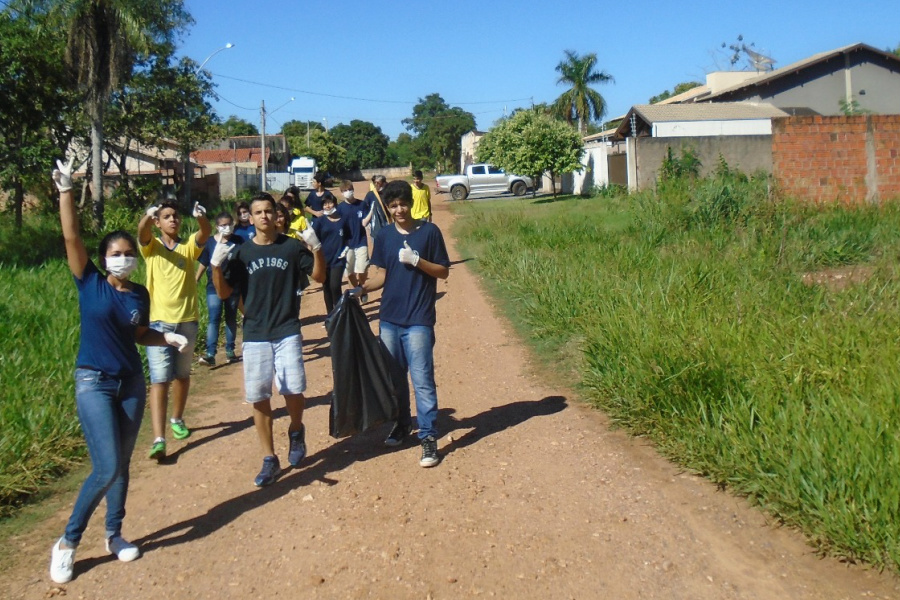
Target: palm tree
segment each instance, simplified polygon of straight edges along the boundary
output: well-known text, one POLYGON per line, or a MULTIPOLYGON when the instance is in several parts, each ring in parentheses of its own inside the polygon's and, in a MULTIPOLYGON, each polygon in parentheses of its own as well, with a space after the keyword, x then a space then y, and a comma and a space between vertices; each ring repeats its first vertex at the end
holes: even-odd
POLYGON ((578 128, 582 135, 586 135, 588 123, 592 120, 600 121, 606 112, 606 104, 602 95, 590 86, 595 84, 613 81, 613 77, 604 71, 596 71, 597 59, 595 52, 580 56, 572 50, 565 50, 566 58, 556 66, 556 71, 561 73, 557 83, 571 85, 570 89, 564 92, 553 104, 555 111, 570 124, 576 119, 578 123, 578 128))
POLYGON ((103 221, 102 152, 104 140, 103 117, 111 92, 129 77, 136 57, 149 55, 153 49, 170 42, 173 37, 191 18, 184 10, 182 0, 167 0, 147 2, 135 2, 131 0, 57 0, 55 4, 68 35, 66 53, 66 63, 84 96, 85 110, 91 126, 92 174, 92 208, 94 229, 99 230, 103 221))

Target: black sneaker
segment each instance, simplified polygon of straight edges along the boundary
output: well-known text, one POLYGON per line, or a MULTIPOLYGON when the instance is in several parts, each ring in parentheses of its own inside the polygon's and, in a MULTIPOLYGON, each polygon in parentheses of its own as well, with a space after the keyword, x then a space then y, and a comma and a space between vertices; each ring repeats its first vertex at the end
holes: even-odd
POLYGON ((300 429, 295 432, 289 432, 289 450, 288 457, 290 465, 296 468, 305 457, 307 452, 305 441, 305 426, 301 424, 300 429))
POLYGON ((438 453, 436 440, 433 436, 429 436, 422 440, 422 456, 420 460, 420 466, 425 467, 432 467, 437 465, 440 461, 440 457, 438 453))
POLYGON ((395 423, 392 429, 387 437, 384 441, 384 445, 390 447, 395 447, 402 444, 411 431, 411 427, 398 424, 400 423, 395 423))
POLYGON ((198 362, 203 365, 212 367, 216 365, 215 356, 211 355, 206 355, 199 358, 198 362))
POLYGON ((275 482, 281 473, 279 459, 275 456, 268 456, 264 458, 262 469, 255 479, 254 483, 258 487, 264 487, 270 485, 275 482))

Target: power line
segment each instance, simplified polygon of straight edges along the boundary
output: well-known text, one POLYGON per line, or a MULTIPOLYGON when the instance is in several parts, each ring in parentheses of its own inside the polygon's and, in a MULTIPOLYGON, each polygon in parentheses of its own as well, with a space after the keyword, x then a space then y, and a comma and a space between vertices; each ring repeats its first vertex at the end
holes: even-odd
MULTIPOLYGON (((248 84, 310 95, 341 99, 378 103, 401 104, 415 105, 419 101, 408 101, 377 99, 347 96, 324 93, 259 82, 214 73, 215 77, 233 80, 248 84)), ((530 98, 524 98, 500 100, 457 102, 448 102, 448 104, 464 105, 477 104, 497 104, 507 102, 518 102, 527 100, 530 98)))

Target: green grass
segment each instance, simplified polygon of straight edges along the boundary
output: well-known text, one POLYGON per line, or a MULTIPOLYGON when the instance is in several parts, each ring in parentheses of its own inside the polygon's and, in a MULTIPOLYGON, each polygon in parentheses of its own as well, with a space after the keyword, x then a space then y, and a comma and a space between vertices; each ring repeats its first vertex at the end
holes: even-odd
MULTIPOLYGON (((59 223, 53 216, 30 215, 22 230, 16 232, 9 224, 0 228, 0 342, 0 461, 0 519, 7 517, 25 502, 35 498, 47 485, 85 459, 86 452, 75 409, 73 373, 80 332, 77 292, 65 258, 59 223)), ((197 351, 205 351, 206 314, 205 277, 198 283, 200 320, 197 351)), ((139 216, 114 209, 107 212, 112 226, 135 230, 139 216)), ((96 239, 86 234, 88 253, 95 262, 96 239)), ((143 264, 140 260, 140 266, 132 278, 139 283, 145 282, 143 264)), ((191 221, 182 228, 186 236, 195 224, 191 221)))
POLYGON ((803 530, 822 551, 895 569, 900 565, 900 438, 900 379, 896 378, 900 305, 896 260, 900 253, 900 208, 894 203, 878 208, 812 208, 768 201, 766 180, 720 177, 691 184, 674 182, 656 192, 587 199, 564 197, 555 202, 505 201, 464 205, 455 231, 467 255, 509 311, 509 316, 539 350, 556 352, 547 359, 572 365, 584 396, 634 434, 646 435, 673 460, 751 498, 771 513, 803 530), (801 283, 806 272, 863 264, 871 271, 866 281, 831 289, 801 283))

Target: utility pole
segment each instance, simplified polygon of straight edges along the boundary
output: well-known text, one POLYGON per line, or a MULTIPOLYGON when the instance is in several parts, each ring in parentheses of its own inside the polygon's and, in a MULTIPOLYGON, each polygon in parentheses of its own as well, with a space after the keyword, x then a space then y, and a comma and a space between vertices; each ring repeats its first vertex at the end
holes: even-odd
POLYGON ((308 119, 307 121, 307 148, 308 152, 310 148, 310 123, 308 119))
POLYGON ((266 144, 265 138, 266 138, 265 126, 266 122, 266 116, 264 100, 262 100, 260 112, 261 118, 261 156, 260 160, 261 164, 261 185, 260 192, 266 192, 266 158, 265 154, 266 144))

